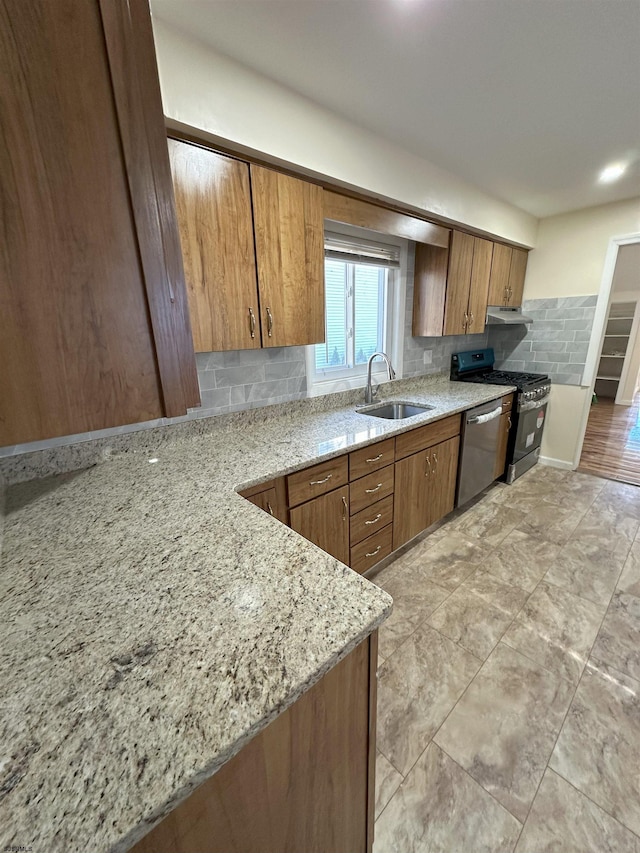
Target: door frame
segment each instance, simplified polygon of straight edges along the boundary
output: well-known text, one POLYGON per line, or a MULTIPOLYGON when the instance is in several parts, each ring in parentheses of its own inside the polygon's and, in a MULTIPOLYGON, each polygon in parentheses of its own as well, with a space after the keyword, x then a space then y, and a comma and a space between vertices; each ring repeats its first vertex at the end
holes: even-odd
POLYGON ((628 234, 610 238, 605 260, 594 318, 591 337, 582 380, 581 387, 588 388, 589 392, 586 396, 583 409, 582 420, 573 461, 574 470, 578 467, 581 457, 591 404, 592 397, 594 390, 600 353, 603 345, 608 311, 612 293, 613 281, 620 246, 640 243, 640 232, 633 232, 628 234))

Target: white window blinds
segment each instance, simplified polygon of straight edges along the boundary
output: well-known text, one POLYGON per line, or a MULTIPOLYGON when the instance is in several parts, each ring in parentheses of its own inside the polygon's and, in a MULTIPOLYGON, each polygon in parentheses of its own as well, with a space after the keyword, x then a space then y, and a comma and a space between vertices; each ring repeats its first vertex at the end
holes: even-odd
POLYGON ((400 247, 393 245, 350 237, 329 232, 325 232, 325 258, 355 264, 373 265, 379 267, 400 268, 400 247))

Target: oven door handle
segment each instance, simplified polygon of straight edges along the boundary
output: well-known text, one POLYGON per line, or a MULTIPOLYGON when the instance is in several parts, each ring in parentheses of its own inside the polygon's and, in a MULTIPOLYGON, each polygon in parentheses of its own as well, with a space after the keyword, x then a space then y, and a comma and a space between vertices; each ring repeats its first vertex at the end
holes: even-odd
POLYGON ((549 394, 537 400, 533 400, 529 401, 519 402, 517 408, 518 412, 525 412, 533 410, 540 408, 548 403, 549 399, 549 394))
POLYGON ((477 425, 486 423, 498 417, 502 414, 502 405, 493 410, 488 413, 473 417, 467 420, 467 424, 477 425))

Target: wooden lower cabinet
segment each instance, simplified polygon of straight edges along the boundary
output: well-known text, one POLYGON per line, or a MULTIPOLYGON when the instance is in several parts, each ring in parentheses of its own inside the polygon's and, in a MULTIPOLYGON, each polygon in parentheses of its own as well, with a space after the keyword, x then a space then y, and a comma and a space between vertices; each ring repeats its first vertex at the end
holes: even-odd
POLYGON ((307 502, 290 510, 290 527, 325 551, 348 565, 350 554, 349 519, 349 486, 344 486, 307 502))
MULTIPOLYGON (((460 414, 455 414, 402 433, 394 439, 385 439, 361 449, 293 473, 287 476, 243 491, 242 495, 287 523, 297 532, 359 573, 366 572, 392 552, 453 510, 454 504, 459 452, 460 414)), ((512 395, 507 395, 503 401, 503 413, 511 404, 512 395)))
POLYGON ((454 508, 454 504, 459 445, 459 435, 407 457, 395 463, 395 479, 393 545, 394 550, 443 517, 454 508))
POLYGON ((265 482, 253 487, 241 491, 240 495, 248 500, 282 522, 288 525, 289 515, 286 497, 286 492, 285 479, 282 477, 275 480, 265 482))
POLYGON ((377 633, 374 633, 269 725, 133 848, 130 853, 305 853, 369 853, 373 839, 377 633))
POLYGON ((499 428, 499 439, 494 472, 494 479, 498 479, 504 475, 506 466, 506 456, 507 452, 509 435, 512 426, 511 413, 515 396, 511 394, 502 398, 502 413, 499 428))

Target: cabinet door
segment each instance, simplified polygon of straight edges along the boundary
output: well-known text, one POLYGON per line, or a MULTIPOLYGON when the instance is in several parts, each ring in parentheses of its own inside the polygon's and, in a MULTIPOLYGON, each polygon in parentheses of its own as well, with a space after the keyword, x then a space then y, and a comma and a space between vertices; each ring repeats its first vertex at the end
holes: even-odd
POLYGON ((508 298, 508 292, 510 271, 512 252, 512 248, 495 242, 493 249, 488 300, 488 305, 506 305, 508 298))
POLYGON ((168 143, 174 186, 194 345, 197 352, 246 349, 261 347, 258 295, 252 220, 249 168, 247 164, 182 141, 169 139, 168 143))
POLYGON ((3 236, 0 266, 0 447, 180 414, 200 402, 174 212, 164 127, 148 6, 139 2, 84 0, 1 0, 0 5, 0 77, 5 83, 0 101, 3 236))
POLYGON ((460 335, 465 333, 468 321, 468 311, 474 250, 474 237, 457 231, 452 232, 447 284, 444 325, 444 335, 460 335))
POLYGON ((286 492, 285 479, 282 477, 275 480, 269 481, 242 491, 239 494, 282 522, 288 524, 288 510, 286 498, 286 492))
POLYGON ((513 248, 512 253, 510 267, 508 287, 508 296, 507 305, 514 307, 519 307, 522 303, 525 276, 528 257, 528 251, 521 249, 513 248))
POLYGON ((251 164, 251 177, 256 251, 263 336, 263 346, 271 347, 315 344, 325 340, 323 191, 320 186, 251 164))
POLYGON ((494 479, 497 479, 504 474, 506 465, 506 458, 508 438, 511 427, 511 415, 508 410, 501 415, 499 430, 499 438, 496 456, 496 463, 494 471, 494 479))
POLYGON ((345 486, 314 499, 290 510, 290 527, 322 549, 348 565, 349 561, 349 487, 345 486))
POLYGON ((474 238, 474 247, 468 310, 469 318, 467 333, 471 334, 482 333, 485 328, 492 255, 493 251, 493 242, 479 238, 474 238))
POLYGON ((428 483, 431 462, 430 458, 431 448, 409 456, 395 463, 394 521, 393 526, 393 548, 396 549, 426 528, 429 524, 429 518, 431 511, 429 496, 428 483))
POLYGON ((412 331, 413 336, 439 337, 443 335, 448 263, 449 259, 449 247, 441 247, 417 243, 415 249, 414 288, 412 331))
POLYGON ((430 526, 453 510, 454 503, 458 464, 459 446, 459 437, 456 436, 431 448, 428 452, 429 460, 427 467, 431 471, 427 479, 428 487, 428 510, 426 526, 430 526))

